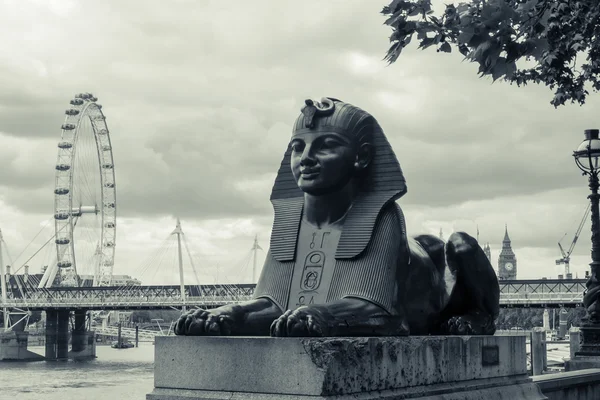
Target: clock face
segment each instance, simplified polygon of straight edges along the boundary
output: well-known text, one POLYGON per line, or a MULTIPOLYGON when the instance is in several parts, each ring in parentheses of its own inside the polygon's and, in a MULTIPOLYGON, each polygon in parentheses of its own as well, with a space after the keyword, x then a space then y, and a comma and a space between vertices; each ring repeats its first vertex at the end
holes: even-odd
POLYGON ((514 267, 512 263, 509 262, 504 265, 506 266, 504 266, 507 271, 511 271, 513 268, 514 267))

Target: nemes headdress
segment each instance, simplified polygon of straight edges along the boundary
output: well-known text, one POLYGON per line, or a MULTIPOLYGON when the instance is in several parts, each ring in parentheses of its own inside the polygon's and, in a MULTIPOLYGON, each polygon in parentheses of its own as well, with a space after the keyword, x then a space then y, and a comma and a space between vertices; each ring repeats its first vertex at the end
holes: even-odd
MULTIPOLYGON (((364 175, 360 190, 346 218, 336 253, 336 259, 351 259, 363 252, 370 240, 379 213, 384 206, 405 194, 407 190, 406 183, 399 163, 379 124, 371 114, 357 107, 334 98, 323 98, 320 102, 306 100, 302 112, 297 119, 293 129, 293 135, 305 132, 334 132, 340 134, 353 136, 359 139, 366 135, 374 150, 373 158, 364 175)), ((275 216, 271 239, 270 250, 273 257, 281 262, 294 260, 297 236, 301 219, 304 200, 304 194, 298 187, 290 166, 291 148, 288 144, 272 190, 271 199, 275 212, 275 216)))

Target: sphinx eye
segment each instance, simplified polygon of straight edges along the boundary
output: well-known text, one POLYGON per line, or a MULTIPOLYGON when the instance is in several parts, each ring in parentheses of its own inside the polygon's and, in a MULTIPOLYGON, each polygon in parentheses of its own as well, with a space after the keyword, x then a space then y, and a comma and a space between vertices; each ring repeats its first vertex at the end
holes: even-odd
POLYGON ((291 145, 291 147, 292 151, 296 152, 300 152, 304 150, 305 144, 302 142, 298 141, 294 141, 291 145))
POLYGON ((322 141, 321 148, 331 148, 343 145, 344 144, 340 141, 336 139, 332 138, 327 138, 322 141))

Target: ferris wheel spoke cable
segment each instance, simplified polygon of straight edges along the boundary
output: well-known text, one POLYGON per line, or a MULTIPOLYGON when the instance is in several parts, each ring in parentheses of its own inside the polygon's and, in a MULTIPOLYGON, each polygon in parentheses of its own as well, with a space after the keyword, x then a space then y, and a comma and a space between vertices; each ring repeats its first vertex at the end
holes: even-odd
POLYGON ((95 175, 93 168, 96 163, 92 161, 95 158, 93 152, 96 146, 95 140, 91 144, 94 133, 89 122, 84 120, 81 127, 84 134, 77 137, 80 145, 80 152, 76 153, 76 158, 74 172, 79 179, 80 186, 81 190, 79 199, 81 204, 91 205, 95 203, 95 196, 91 194, 94 193, 96 188, 95 175), (86 201, 82 201, 84 197, 86 201))

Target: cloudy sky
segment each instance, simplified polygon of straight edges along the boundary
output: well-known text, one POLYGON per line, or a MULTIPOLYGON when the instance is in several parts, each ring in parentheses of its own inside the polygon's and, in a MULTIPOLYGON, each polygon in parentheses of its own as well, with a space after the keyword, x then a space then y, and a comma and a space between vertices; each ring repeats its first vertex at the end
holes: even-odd
MULTIPOLYGON (((54 169, 65 109, 74 93, 93 92, 102 104, 113 143, 118 200, 118 220, 115 274, 134 274, 147 283, 178 283, 174 240, 166 241, 179 215, 202 282, 250 282, 251 266, 248 256, 255 234, 266 251, 273 217, 269 197, 273 180, 290 135, 291 127, 305 98, 336 97, 366 109, 380 121, 406 174, 409 191, 401 200, 410 234, 463 231, 475 234, 478 224, 481 242, 489 242, 496 260, 506 224, 518 259, 518 278, 554 277, 561 271, 554 261, 560 254, 556 243, 567 232, 563 244, 569 245, 586 207, 587 185, 570 155, 583 139, 583 129, 600 127, 597 112, 600 96, 592 94, 586 106, 569 105, 556 110, 549 103, 552 93, 544 87, 519 87, 476 77, 477 66, 463 62, 461 55, 409 49, 390 67, 383 60, 391 32, 379 13, 385 1, 203 1, 140 1, 6 0, 0 6, 0 225, 15 265, 25 262, 53 234, 54 169)), ((582 277, 589 261, 589 221, 571 259, 573 272, 582 277)), ((39 271, 52 248, 29 261, 33 272, 39 271)), ((186 260, 186 280, 194 281, 186 260)))

